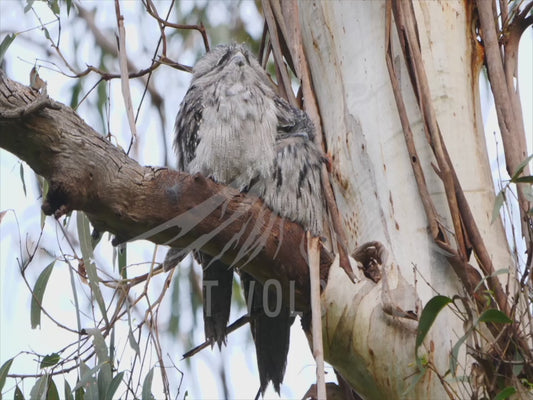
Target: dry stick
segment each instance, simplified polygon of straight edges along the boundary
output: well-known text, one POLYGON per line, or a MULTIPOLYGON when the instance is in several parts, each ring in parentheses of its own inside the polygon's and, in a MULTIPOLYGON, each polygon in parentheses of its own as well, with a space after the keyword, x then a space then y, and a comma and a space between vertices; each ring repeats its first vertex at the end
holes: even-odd
MULTIPOLYGON (((410 53, 413 58, 416 71, 416 75, 419 79, 421 100, 420 101, 423 105, 422 109, 427 126, 430 131, 431 143, 440 168, 439 174, 444 183, 456 234, 460 252, 461 259, 465 260, 466 250, 465 248, 466 240, 463 236, 463 222, 460 217, 464 217, 461 208, 458 203, 459 197, 464 198, 464 193, 460 193, 461 189, 447 153, 441 134, 434 115, 434 111, 429 101, 422 101, 422 99, 429 99, 429 88, 425 74, 425 72, 422 68, 420 52, 418 46, 412 45, 414 37, 414 21, 412 9, 410 7, 407 22, 408 45, 411 44, 410 49, 410 53)), ((481 263, 481 267, 488 278, 489 276, 489 285, 494 291, 499 304, 502 310, 508 310, 507 298, 504 293, 500 283, 496 278, 490 276, 495 272, 491 264, 485 264, 481 263)), ((488 254, 486 253, 484 258, 488 258, 488 254)))
MULTIPOLYGON (((456 175, 454 169, 450 168, 451 178, 453 182, 456 195, 456 200, 460 212, 461 220, 472 242, 478 262, 486 276, 489 286, 493 290, 497 302, 501 310, 510 316, 510 311, 507 297, 502 289, 500 281, 494 275, 494 268, 491 260, 472 215, 470 209, 456 175)), ((527 354, 529 347, 526 341, 520 336, 518 327, 513 326, 518 344, 527 354)), ((448 154, 439 131, 438 139, 440 143, 444 158, 447 164, 451 166, 451 161, 448 154)), ((449 258, 453 265, 457 264, 466 266, 461 256, 458 261, 456 257, 449 258)), ((421 74, 417 71, 418 77, 425 77, 423 69, 421 74)), ((468 273, 463 276, 470 280, 468 273)), ((416 54, 411 53, 411 54, 416 61, 416 54)))
MULTIPOLYGON (((506 161, 506 167, 508 174, 512 177, 518 166, 527 156, 527 150, 523 120, 518 118, 520 113, 516 111, 513 107, 517 101, 513 101, 514 80, 507 81, 505 75, 499 43, 491 7, 492 1, 478 0, 476 1, 481 29, 481 34, 485 50, 487 70, 493 93, 506 161)), ((517 190, 522 226, 522 233, 528 243, 531 239, 527 222, 530 218, 527 213, 530 207, 522 187, 517 184, 517 190)), ((524 171, 525 176, 530 173, 527 165, 524 171)))
MULTIPOLYGON (((96 42, 103 50, 112 54, 117 54, 117 50, 116 46, 96 25, 94 18, 94 14, 88 11, 79 5, 78 8, 79 16, 84 20, 92 34, 96 42)), ((148 90, 155 104, 160 104, 163 102, 163 98, 152 84, 148 84, 148 79, 144 76, 159 67, 160 63, 154 61, 154 65, 146 69, 139 70, 131 60, 128 60, 128 70, 132 71, 136 71, 129 74, 129 78, 139 77, 143 81, 143 85, 148 87, 148 90)), ((116 74, 110 74, 93 67, 90 67, 84 71, 75 75, 78 77, 86 75, 92 70, 100 75, 106 80, 120 77, 116 74)), ((75 73, 72 68, 69 68, 75 73)))
POLYGON ((148 3, 150 3, 151 7, 146 7, 148 13, 153 17, 160 23, 166 27, 175 28, 173 29, 197 30, 202 36, 202 37, 206 51, 210 50, 209 42, 206 31, 205 26, 201 23, 196 25, 182 24, 171 23, 166 20, 161 18, 157 13, 154 5, 151 0, 147 0, 148 3))
POLYGON ((398 79, 393 65, 392 58, 391 25, 391 11, 390 2, 388 2, 386 9, 386 62, 397 107, 399 116, 403 131, 406 144, 418 189, 428 220, 432 236, 435 240, 440 236, 442 236, 441 240, 448 242, 446 231, 442 228, 435 207, 428 190, 423 170, 421 166, 415 145, 413 132, 412 132, 405 105, 402 95, 398 79))
POLYGON ((281 42, 278 34, 277 23, 270 4, 269 0, 263 0, 262 3, 265 16, 269 31, 272 50, 276 61, 276 65, 279 66, 279 80, 278 85, 284 89, 287 96, 287 99, 292 106, 297 106, 297 102, 293 92, 290 78, 286 67, 283 61, 283 57, 281 49, 281 42))
MULTIPOLYGON (((442 224, 429 194, 423 170, 421 167, 414 140, 400 88, 398 79, 395 72, 392 60, 391 31, 391 3, 389 2, 386 9, 386 61, 391 81, 393 92, 397 106, 400 119, 408 152, 410 156, 415 178, 428 221, 430 225, 430 231, 434 240, 439 247, 452 255, 448 259, 456 272, 467 288, 473 289, 479 284, 480 280, 476 275, 470 274, 465 270, 470 267, 461 262, 456 250, 449 246, 449 239, 445 229, 442 228, 442 224)), ((469 294, 474 295, 470 289, 469 294)))
MULTIPOLYGON (((226 328, 227 335, 241 327, 250 321, 250 318, 248 314, 242 316, 235 321, 226 328)), ((183 354, 182 359, 189 358, 210 345, 212 346, 215 342, 208 340, 197 346, 187 352, 183 354)))
MULTIPOLYGON (((504 311, 508 311, 507 297, 504 293, 500 283, 496 278, 491 277, 495 272, 476 225, 471 214, 466 206, 466 200, 463 193, 454 170, 451 168, 447 169, 448 178, 444 182, 444 169, 440 167, 440 173, 446 188, 446 192, 449 192, 448 185, 451 180, 453 187, 455 209, 457 217, 463 217, 456 223, 454 219, 454 227, 462 232, 464 221, 470 238, 474 243, 474 249, 478 258, 480 265, 488 279, 489 285, 494 292, 500 308, 504 311)), ((432 142, 436 140, 436 144, 432 146, 440 166, 441 164, 451 166, 449 156, 439 131, 431 134, 432 142)), ((411 35, 406 31, 407 37, 401 36, 404 31, 400 28, 405 26, 402 10, 394 2, 395 19, 398 29, 398 33, 404 46, 408 46, 408 42, 414 38, 414 29, 411 24, 410 31, 411 35)), ((423 98, 429 99, 427 80, 426 84, 416 85, 424 82, 413 82, 413 86, 421 91, 419 93, 421 103, 423 98)), ((411 56, 416 67, 417 63, 421 63, 421 59, 420 54, 414 46, 409 46, 411 56)), ((425 73, 421 67, 416 70, 416 77, 420 80, 425 78, 425 73)), ((431 112, 432 109, 426 100, 423 112, 429 112, 429 117, 434 117, 431 112)), ((391 60, 387 59, 390 72, 394 73, 391 60)), ((436 241, 442 244, 449 242, 444 238, 436 241)), ((400 111, 400 117, 402 125, 409 122, 403 120, 402 115, 400 111)), ((468 278, 469 274, 461 274, 464 278, 468 278)), ((410 140, 406 140, 408 147, 410 146, 410 140)), ((453 216, 454 214, 450 203, 449 205, 453 216)), ((460 258, 464 261, 463 254, 460 254, 460 258)), ((404 135, 409 135, 404 128, 404 135)), ((396 98, 397 95, 396 90, 393 90, 396 98)), ((404 55, 406 51, 405 47, 403 47, 404 55)), ((427 113, 423 117, 428 118, 427 113)), ((395 82, 392 80, 393 88, 395 82)), ((436 126, 436 122, 434 122, 433 126, 436 126)), ((414 162, 413 169, 416 165, 414 162)), ((416 171, 414 176, 417 177, 416 171)), ((434 239, 438 238, 434 235, 434 239)), ((428 217, 433 214, 428 214, 428 217)))
POLYGON ((325 375, 324 370, 324 355, 322 333, 321 301, 320 296, 320 256, 319 252, 320 238, 311 236, 310 232, 307 232, 307 248, 310 279, 311 304, 312 320, 312 332, 313 354, 316 363, 317 389, 317 399, 322 400, 326 399, 325 375))
MULTIPOLYGON (((478 227, 472 214, 470 207, 455 171, 451 170, 456 189, 457 199, 462 220, 469 239, 473 247, 476 258, 487 279, 489 287, 493 290, 496 300, 501 310, 511 317, 508 298, 504 291, 498 278, 494 274, 495 270, 493 264, 478 227)), ((451 163, 447 150, 444 146, 445 155, 446 159, 451 163)))
POLYGON ((118 38, 119 42, 118 47, 119 64, 120 68, 122 94, 125 105, 129 125, 132 137, 131 138, 127 153, 128 154, 133 144, 137 138, 137 134, 134 115, 128 76, 128 64, 126 48, 126 42, 125 38, 126 34, 124 26, 124 17, 121 15, 120 10, 119 0, 115 0, 115 9, 117 21, 118 33, 118 38))
POLYGON ((298 19, 298 15, 293 13, 294 9, 297 13, 297 3, 294 1, 289 3, 285 3, 285 12, 282 10, 281 5, 277 0, 270 0, 270 6, 275 18, 276 23, 279 30, 281 42, 280 41, 281 48, 290 69, 296 72, 296 76, 300 77, 301 75, 295 65, 293 58, 293 48, 290 48, 290 42, 291 38, 287 26, 287 21, 295 33, 298 31, 298 27, 293 26, 298 19))
POLYGON ((431 141, 431 145, 438 164, 446 195, 454 228, 459 254, 465 261, 467 252, 455 192, 455 188, 451 172, 452 166, 446 162, 440 136, 440 130, 438 126, 435 111, 432 105, 429 85, 424 68, 420 49, 417 38, 416 27, 416 21, 412 7, 412 2, 395 0, 392 4, 399 36, 404 38, 404 55, 407 51, 411 58, 406 57, 409 62, 409 65, 414 71, 416 79, 415 86, 417 88, 419 103, 426 129, 428 130, 431 141))

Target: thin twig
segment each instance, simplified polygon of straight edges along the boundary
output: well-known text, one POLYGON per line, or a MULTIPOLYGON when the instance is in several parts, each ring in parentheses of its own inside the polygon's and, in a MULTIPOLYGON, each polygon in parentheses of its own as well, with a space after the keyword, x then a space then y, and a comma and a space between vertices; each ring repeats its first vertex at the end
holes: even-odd
POLYGON ((137 133, 133 111, 128 75, 128 68, 126 44, 126 34, 124 26, 124 18, 120 11, 120 4, 119 0, 115 0, 115 9, 118 32, 118 54, 120 70, 122 95, 126 111, 128 123, 130 128, 131 137, 129 146, 126 153, 128 155, 133 145, 137 140, 137 133))
MULTIPOLYGON (((248 314, 242 316, 235 321, 226 328, 226 331, 228 335, 239 328, 243 326, 251 320, 248 314)), ((204 341, 203 343, 195 347, 187 352, 183 354, 182 359, 191 357, 209 346, 213 346, 214 342, 212 341, 204 341)))
POLYGON ((325 372, 324 371, 324 355, 322 333, 322 310, 320 298, 320 265, 319 244, 320 238, 314 237, 307 231, 307 245, 308 261, 310 277, 310 289, 312 321, 312 334, 313 354, 316 364, 316 374, 317 400, 326 400, 325 372))

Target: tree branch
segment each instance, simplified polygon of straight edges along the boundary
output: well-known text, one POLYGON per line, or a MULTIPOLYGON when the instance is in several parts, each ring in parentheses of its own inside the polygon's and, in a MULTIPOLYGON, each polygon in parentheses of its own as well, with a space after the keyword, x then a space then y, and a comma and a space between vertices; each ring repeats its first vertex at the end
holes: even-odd
MULTIPOLYGON (((295 304, 298 310, 309 310, 309 274, 306 259, 306 244, 304 231, 299 225, 282 219, 266 208, 260 200, 214 182, 199 175, 193 176, 164 168, 141 166, 91 128, 71 109, 57 102, 45 102, 36 108, 33 104, 41 102, 42 95, 30 88, 12 81, 0 69, 0 146, 26 162, 35 172, 48 180, 51 186, 42 207, 44 212, 57 218, 73 210, 79 210, 86 213, 96 230, 112 232, 116 236, 114 244, 129 240, 146 239, 158 244, 168 244, 185 249, 199 249, 237 268, 243 268, 258 280, 277 279, 286 288, 294 281, 295 304), (13 110, 32 110, 14 115, 13 110)), ((332 257, 326 250, 321 249, 321 278, 326 281, 332 257)))

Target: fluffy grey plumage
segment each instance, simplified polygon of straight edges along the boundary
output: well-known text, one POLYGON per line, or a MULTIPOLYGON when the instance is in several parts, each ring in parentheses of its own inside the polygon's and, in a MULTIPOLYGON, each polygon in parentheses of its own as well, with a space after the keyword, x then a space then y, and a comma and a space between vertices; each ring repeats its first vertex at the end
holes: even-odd
MULTIPOLYGON (((200 173, 217 181, 254 194, 263 199, 266 205, 281 216, 299 223, 316 235, 321 234, 325 209, 320 176, 321 165, 324 161, 323 155, 313 142, 314 131, 312 123, 304 112, 291 106, 283 99, 277 96, 269 77, 245 47, 238 45, 221 45, 206 54, 194 67, 191 85, 183 101, 176 120, 175 146, 180 170, 192 173, 200 173)), ((280 317, 269 318, 260 312, 262 308, 260 291, 252 295, 253 303, 250 311, 252 331, 256 345, 262 392, 271 379, 277 392, 284 374, 291 322, 290 310, 284 307, 280 317)), ((229 314, 229 298, 231 294, 231 283, 228 288, 228 274, 233 273, 226 267, 203 257, 204 279, 215 279, 222 284, 213 288, 212 298, 220 304, 227 304, 228 309, 211 318, 204 315, 206 337, 221 344, 225 339, 225 329, 229 314)), ((249 290, 252 277, 243 276, 245 291, 249 290)))
POLYGON ((248 189, 252 180, 264 179, 271 173, 274 157, 274 146, 277 121, 274 102, 274 92, 267 80, 258 80, 258 76, 267 78, 257 61, 243 48, 232 46, 218 46, 199 61, 193 71, 193 79, 176 120, 176 145, 180 168, 190 173, 200 173, 222 183, 230 185, 240 190, 248 189))
POLYGON ((266 204, 280 215, 299 223, 307 229, 318 235, 322 232, 322 221, 325 214, 325 203, 322 195, 320 175, 321 164, 324 160, 321 151, 313 144, 314 128, 306 113, 291 106, 283 99, 278 97, 266 73, 245 47, 237 45, 219 45, 203 57, 194 67, 191 85, 183 101, 176 120, 175 146, 178 157, 179 169, 191 173, 200 173, 218 182, 230 185, 242 191, 249 189, 264 200, 266 204))

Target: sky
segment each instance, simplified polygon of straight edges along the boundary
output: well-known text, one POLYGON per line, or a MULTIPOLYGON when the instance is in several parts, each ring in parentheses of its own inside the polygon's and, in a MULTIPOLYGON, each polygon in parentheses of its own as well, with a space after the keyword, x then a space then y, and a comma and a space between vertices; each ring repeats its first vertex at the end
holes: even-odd
MULTIPOLYGON (((29 317, 30 299, 29 291, 20 276, 17 261, 24 257, 19 248, 37 244, 41 229, 40 193, 29 167, 7 152, 0 150, 0 211, 8 210, 0 224, 0 364, 22 351, 34 351, 41 354, 51 353, 71 342, 74 336, 57 327, 45 317, 40 329, 31 330, 29 317)), ((166 361, 173 362, 184 374, 180 399, 186 389, 192 398, 219 398, 223 392, 217 372, 221 364, 225 368, 233 398, 248 398, 255 395, 259 384, 253 347, 246 327, 229 336, 228 346, 221 351, 207 349, 198 354, 192 362, 182 361, 180 355, 189 349, 174 338, 163 334, 166 361)), ((54 71, 58 66, 45 63, 51 50, 34 38, 43 36, 38 29, 18 37, 8 51, 7 71, 10 78, 23 83, 28 83, 29 73, 35 62, 45 66, 38 71, 47 84, 48 95, 59 101, 69 104, 73 81, 54 71)), ((154 112, 147 107, 141 109, 137 127, 140 132, 153 132, 141 139, 133 155, 141 164, 162 165, 164 158, 162 151, 153 151, 164 146, 160 132, 171 135, 173 118, 188 85, 187 73, 173 72, 172 90, 165 90, 165 82, 155 80, 156 87, 167 96, 165 114, 171 116, 164 123, 154 116, 154 112)), ((291 333, 291 349, 282 397, 300 397, 314 380, 315 369, 307 343, 296 320, 291 333)), ((111 112, 103 118, 95 111, 94 102, 85 102, 77 111, 98 130, 112 132, 123 147, 129 142, 127 122, 120 111, 122 96, 117 82, 110 85, 111 112)), ((69 284, 71 278, 66 264, 58 262, 51 279, 52 288, 45 293, 45 305, 65 325, 75 327, 73 298, 69 284)), ((35 3, 36 13, 22 14, 23 3, 13 0, 2 0, 0 4, 0 37, 12 30, 21 31, 38 25, 37 14, 45 24, 53 19, 43 4, 35 3)), ((519 75, 526 129, 531 155, 533 125, 532 108, 533 84, 531 80, 533 35, 531 29, 523 35, 520 51, 520 68, 519 75)), ((149 63, 143 44, 157 39, 157 30, 137 29, 136 2, 121 2, 126 23, 129 55, 141 66, 149 63)), ((488 148, 496 170, 498 156, 501 164, 503 159, 501 145, 491 132, 497 131, 497 120, 486 85, 481 87, 488 148)), ((58 223, 48 216, 40 243, 43 249, 69 248, 58 223)), ((162 261, 166 250, 147 243, 137 243, 128 246, 128 262, 156 259, 162 261)), ((81 59, 96 62, 93 57, 93 44, 91 40, 62 34, 62 48, 71 50, 77 47, 81 59)), ((247 24, 247 29, 254 38, 261 34, 262 24, 253 3, 245 1, 239 10, 247 24)), ((36 281, 38 274, 55 258, 40 249, 28 272, 29 285, 36 281)), ((11 372, 40 373, 31 354, 21 354, 15 361, 11 372)), ((232 18, 221 2, 210 8, 208 17, 213 26, 223 26, 232 18)), ((95 255, 97 262, 107 270, 112 271, 113 248, 102 240, 95 255)), ((114 8, 108 3, 108 12, 99 12, 96 19, 99 26, 114 26, 114 8)), ((169 49, 170 55, 189 65, 194 64, 197 54, 190 50, 178 55, 177 48, 169 49)), ((182 306, 181 324, 183 330, 193 327, 196 316, 182 306)), ((126 340, 117 344, 117 356, 126 361, 133 353, 126 340)), ((169 294, 160 310, 160 323, 164 329, 171 307, 169 294)), ((149 294, 155 298, 162 289, 164 276, 159 276, 152 283, 149 294)), ((195 326, 192 338, 195 344, 203 340, 202 326, 195 326)), ((142 85, 132 84, 132 96, 137 101, 142 94, 142 85)), ((144 316, 140 305, 132 314, 132 319, 137 322, 144 316)), ((78 21, 72 28, 66 24, 62 29, 83 32, 84 27, 78 21)), ((79 285, 80 300, 88 304, 87 289, 79 285)), ((144 375, 156 360, 151 352, 143 370, 144 375)), ((128 336, 127 324, 123 324, 116 334, 117 338, 128 336)), ((183 1, 182 11, 185 15, 194 5, 194 1, 183 1)), ((177 387, 181 375, 175 369, 171 383, 177 387)), ((75 237, 76 228, 74 217, 67 230, 75 237)), ((236 319, 244 310, 234 307, 231 319, 236 319)), ((159 381, 155 373, 154 394, 160 393, 159 381)), ((188 296, 182 292, 179 304, 186 304, 188 296)), ((175 166, 175 158, 169 151, 169 166, 175 166)), ((31 389, 31 380, 23 384, 26 394, 31 389)), ((146 265, 133 266, 131 272, 141 271, 146 265)), ((326 380, 332 380, 332 369, 328 368, 326 380)), ((57 24, 52 23, 48 26, 52 33, 57 29, 57 24)), ((89 87, 94 78, 88 77, 85 88, 89 87)), ((82 2, 87 9, 96 2, 82 2)), ((129 365, 124 361, 119 368, 128 369, 129 365)), ((4 389, 14 388, 12 379, 4 389)), ((76 381, 72 373, 68 379, 71 384, 76 381)), ((273 397, 275 392, 269 391, 266 397, 273 397)), ((83 320, 89 324, 91 317, 83 320)))

